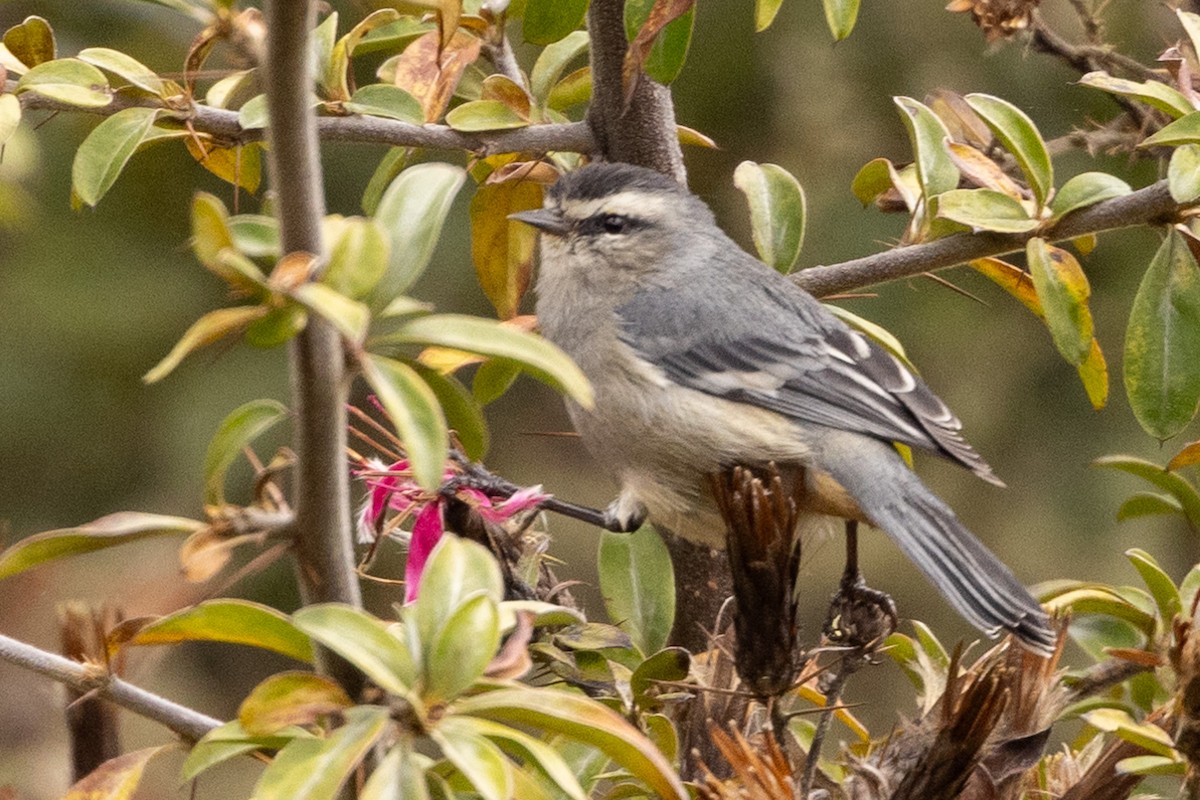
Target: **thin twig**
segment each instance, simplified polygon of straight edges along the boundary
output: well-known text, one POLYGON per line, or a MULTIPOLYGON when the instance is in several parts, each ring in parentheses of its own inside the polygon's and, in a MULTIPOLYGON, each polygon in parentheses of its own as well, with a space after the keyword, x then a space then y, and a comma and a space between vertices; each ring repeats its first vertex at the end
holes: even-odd
POLYGON ((856 654, 849 653, 842 660, 837 671, 832 675, 825 695, 826 703, 815 727, 812 741, 805 759, 804 769, 801 778, 798 795, 799 800, 808 800, 816 774, 822 745, 830 727, 834 714, 840 706, 841 693, 850 675, 857 671, 858 666, 854 662, 858 660, 856 654))
POLYGON ((1021 234, 979 233, 963 233, 924 243, 899 247, 874 255, 826 266, 816 266, 794 273, 793 278, 798 285, 817 296, 824 296, 966 263, 975 259, 1023 251, 1028 239, 1039 236, 1051 241, 1060 241, 1109 230, 1148 224, 1165 224, 1174 221, 1178 214, 1193 204, 1178 204, 1171 198, 1167 182, 1163 180, 1128 195, 1101 202, 1070 214, 1057 223, 1044 229, 1021 234))
MULTIPOLYGON (((595 144, 591 131, 585 123, 540 124, 512 130, 471 133, 457 131, 444 125, 418 125, 384 118, 354 115, 356 116, 319 116, 316 121, 318 135, 322 141, 337 141, 473 152, 484 156, 512 152, 594 152, 595 144)), ((164 111, 164 118, 176 117, 186 120, 195 131, 211 135, 231 146, 267 139, 267 131, 259 128, 245 129, 240 126, 237 112, 196 104, 184 111, 164 111)), ((81 108, 26 91, 19 95, 23 109, 81 113, 110 116, 130 107, 163 108, 162 102, 155 98, 115 95, 109 105, 97 108, 81 108)), ((10 79, 4 83, 4 93, 15 93, 16 81, 10 79)))
POLYGON ((87 666, 0 634, 0 660, 25 668, 68 686, 82 693, 93 692, 125 709, 161 724, 192 743, 224 723, 121 680, 98 667, 87 666))

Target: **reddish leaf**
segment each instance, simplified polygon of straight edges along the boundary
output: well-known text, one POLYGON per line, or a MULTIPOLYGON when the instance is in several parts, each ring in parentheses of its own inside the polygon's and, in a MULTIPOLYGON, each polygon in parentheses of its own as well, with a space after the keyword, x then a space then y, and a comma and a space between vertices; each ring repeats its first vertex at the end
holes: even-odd
POLYGON ((64 796, 62 800, 127 800, 133 797, 148 761, 166 750, 173 749, 175 745, 161 745, 124 754, 105 762, 93 771, 73 785, 64 796))
POLYGON ((449 43, 442 48, 438 33, 432 30, 416 40, 404 51, 396 62, 394 84, 407 91, 420 101, 427 122, 435 121, 443 114, 464 71, 479 56, 481 40, 462 31, 455 32, 449 43))

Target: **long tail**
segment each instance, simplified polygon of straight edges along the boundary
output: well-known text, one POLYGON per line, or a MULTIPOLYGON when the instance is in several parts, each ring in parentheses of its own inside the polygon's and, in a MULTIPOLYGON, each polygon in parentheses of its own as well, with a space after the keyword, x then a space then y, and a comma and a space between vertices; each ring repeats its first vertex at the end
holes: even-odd
POLYGON ((856 500, 867 517, 888 535, 963 617, 992 638, 1004 630, 1012 632, 1028 649, 1046 656, 1054 650, 1057 639, 1045 612, 1014 574, 959 521, 953 511, 927 488, 889 445, 858 434, 831 431, 822 446, 821 464, 856 500))

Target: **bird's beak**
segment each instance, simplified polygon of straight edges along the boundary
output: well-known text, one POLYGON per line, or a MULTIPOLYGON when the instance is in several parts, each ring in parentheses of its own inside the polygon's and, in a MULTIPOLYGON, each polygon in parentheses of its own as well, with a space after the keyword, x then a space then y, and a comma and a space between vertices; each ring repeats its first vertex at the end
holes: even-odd
POLYGON ((547 234, 561 237, 569 231, 569 225, 558 212, 548 209, 537 209, 510 214, 508 218, 526 223, 547 234))

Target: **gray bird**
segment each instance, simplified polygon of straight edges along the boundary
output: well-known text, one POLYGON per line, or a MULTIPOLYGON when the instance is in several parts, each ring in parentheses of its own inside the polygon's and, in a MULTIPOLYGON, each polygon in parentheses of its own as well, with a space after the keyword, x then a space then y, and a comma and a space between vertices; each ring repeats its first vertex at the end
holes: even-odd
POLYGON ((568 413, 587 448, 621 485, 620 494, 607 513, 617 529, 633 530, 648 518, 692 540, 722 548, 724 531, 705 476, 734 464, 763 465, 769 462, 804 467, 812 505, 805 511, 867 521, 885 532, 962 616, 991 637, 1010 630, 1029 649, 1044 654, 1053 650, 1056 637, 1041 606, 1012 574, 911 471, 891 443, 898 442, 954 460, 991 484, 1004 485, 960 434, 961 423, 942 401, 895 357, 833 316, 819 301, 743 250, 720 230, 706 204, 666 175, 625 164, 593 164, 566 175, 547 191, 544 209, 512 215, 542 231, 537 313, 543 334, 575 360, 593 384, 596 404, 589 411, 571 403, 568 413))

